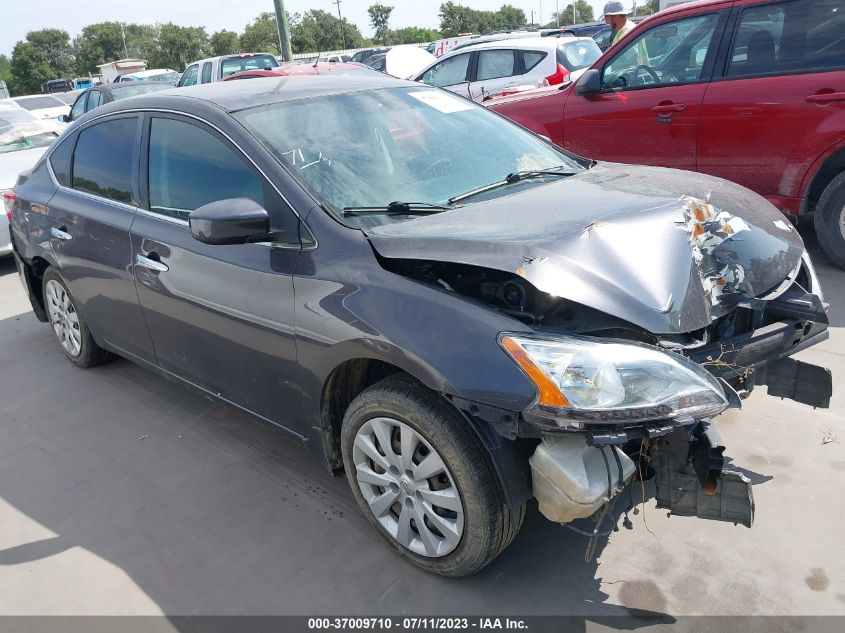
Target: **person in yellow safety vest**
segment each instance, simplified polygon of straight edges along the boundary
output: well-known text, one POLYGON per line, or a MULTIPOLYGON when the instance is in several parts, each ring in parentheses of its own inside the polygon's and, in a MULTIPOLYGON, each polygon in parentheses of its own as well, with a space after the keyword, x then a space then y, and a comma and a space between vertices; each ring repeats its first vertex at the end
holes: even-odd
MULTIPOLYGON (((605 4, 603 15, 604 20, 612 29, 611 47, 614 46, 622 39, 636 26, 628 17, 633 11, 625 9, 623 3, 617 0, 612 0, 605 4)), ((637 45, 638 60, 640 64, 648 64, 649 59, 647 50, 643 41, 640 41, 637 45)))

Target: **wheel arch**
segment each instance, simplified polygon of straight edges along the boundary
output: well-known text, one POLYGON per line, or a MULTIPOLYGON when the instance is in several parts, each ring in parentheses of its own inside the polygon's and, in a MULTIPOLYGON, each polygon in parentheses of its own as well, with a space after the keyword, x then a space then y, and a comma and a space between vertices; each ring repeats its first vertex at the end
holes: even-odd
POLYGON ((845 142, 841 142, 816 161, 809 171, 802 188, 803 192, 801 206, 801 216, 815 211, 815 207, 824 190, 833 179, 845 170, 845 142))

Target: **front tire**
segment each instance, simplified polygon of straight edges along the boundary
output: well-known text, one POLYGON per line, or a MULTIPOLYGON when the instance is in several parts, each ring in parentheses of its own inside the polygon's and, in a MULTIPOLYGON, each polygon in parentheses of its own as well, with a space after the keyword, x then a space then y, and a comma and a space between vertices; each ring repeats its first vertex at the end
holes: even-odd
POLYGON ((499 481, 486 450, 466 420, 439 396, 407 376, 392 376, 366 389, 350 405, 345 415, 341 432, 342 453, 347 477, 359 507, 370 522, 403 557, 425 570, 445 576, 464 576, 476 572, 493 560, 513 540, 524 515, 524 506, 514 513, 506 506, 499 481))
POLYGON ((840 268, 845 268, 845 171, 831 181, 824 190, 816 206, 814 222, 816 234, 822 249, 829 258, 840 268))
POLYGON ((92 336, 85 320, 76 308, 76 302, 62 276, 53 268, 48 268, 43 277, 42 290, 49 323, 55 334, 64 355, 75 365, 82 368, 92 367, 103 363, 112 358, 111 354, 98 346, 92 336))

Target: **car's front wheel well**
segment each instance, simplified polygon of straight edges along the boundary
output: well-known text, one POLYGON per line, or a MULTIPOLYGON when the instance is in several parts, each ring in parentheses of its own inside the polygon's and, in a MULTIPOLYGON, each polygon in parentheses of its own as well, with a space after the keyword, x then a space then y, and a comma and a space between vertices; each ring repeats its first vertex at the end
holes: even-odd
POLYGON ((841 148, 828 157, 814 175, 806 196, 802 210, 802 214, 815 212, 817 204, 821 196, 828 185, 833 179, 845 170, 845 148, 841 148))
POLYGON ((321 416, 324 451, 329 468, 336 470, 342 469, 342 460, 340 440, 341 427, 345 413, 352 401, 368 387, 393 374, 408 373, 388 362, 365 358, 359 358, 346 361, 334 369, 326 381, 323 389, 321 405, 321 416))

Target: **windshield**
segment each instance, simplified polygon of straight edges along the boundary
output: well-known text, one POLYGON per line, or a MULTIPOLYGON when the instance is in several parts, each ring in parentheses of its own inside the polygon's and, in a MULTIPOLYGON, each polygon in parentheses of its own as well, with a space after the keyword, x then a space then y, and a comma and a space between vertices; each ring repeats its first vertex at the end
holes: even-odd
POLYGON ((236 72, 247 70, 270 68, 274 68, 280 66, 273 55, 263 54, 261 55, 250 55, 236 56, 223 59, 221 63, 221 77, 225 77, 236 72))
POLYGON ((142 94, 173 88, 173 86, 162 82, 152 83, 154 84, 127 85, 112 89, 111 93, 114 100, 118 100, 142 94))
POLYGON ((58 136, 53 126, 34 117, 28 112, 17 106, 10 106, 0 103, 0 153, 7 153, 27 149, 49 146, 58 136))
MULTIPOLYGON (((385 207, 393 201, 447 204, 450 198, 501 180, 515 172, 561 168, 567 171, 580 171, 584 168, 561 151, 483 107, 442 90, 412 87, 364 91, 279 103, 238 112, 234 115, 318 198, 336 212, 349 207, 385 207)), ((496 196, 511 190, 507 187, 495 191, 496 196)), ((525 184, 529 186, 541 185, 544 180, 525 184)))
POLYGON ((65 104, 55 97, 44 95, 46 96, 39 96, 20 98, 15 100, 20 106, 27 110, 34 110, 59 107, 63 107, 65 104))

